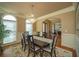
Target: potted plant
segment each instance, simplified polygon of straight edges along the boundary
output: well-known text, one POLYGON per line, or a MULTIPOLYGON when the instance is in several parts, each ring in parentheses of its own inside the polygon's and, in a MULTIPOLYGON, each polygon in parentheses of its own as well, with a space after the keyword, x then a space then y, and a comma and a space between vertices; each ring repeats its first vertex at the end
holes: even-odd
POLYGON ((4 27, 3 21, 0 15, 0 56, 2 54, 3 50, 3 39, 8 35, 6 34, 10 32, 7 30, 5 30, 5 25, 4 27))

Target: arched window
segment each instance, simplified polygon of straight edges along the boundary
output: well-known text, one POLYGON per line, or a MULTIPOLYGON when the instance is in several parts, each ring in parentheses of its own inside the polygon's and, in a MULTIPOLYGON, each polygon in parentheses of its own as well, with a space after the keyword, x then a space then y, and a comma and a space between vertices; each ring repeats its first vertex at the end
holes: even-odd
POLYGON ((30 20, 26 20, 26 32, 29 32, 29 35, 32 35, 32 24, 30 20))
POLYGON ((3 22, 5 26, 5 30, 8 30, 9 32, 8 36, 4 38, 3 43, 8 43, 12 42, 16 40, 16 18, 14 16, 10 15, 5 15, 3 18, 3 22))

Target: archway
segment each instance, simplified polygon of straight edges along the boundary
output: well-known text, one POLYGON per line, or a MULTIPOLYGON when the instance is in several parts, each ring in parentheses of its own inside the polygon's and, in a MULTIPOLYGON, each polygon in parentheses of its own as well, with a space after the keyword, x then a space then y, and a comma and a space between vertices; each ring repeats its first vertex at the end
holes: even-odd
POLYGON ((61 19, 57 18, 50 18, 45 20, 41 23, 43 23, 42 27, 42 31, 45 32, 45 37, 50 38, 51 39, 53 34, 55 33, 59 33, 59 36, 57 42, 57 46, 61 46, 61 31, 62 33, 61 29, 62 25, 61 27, 61 19))
POLYGON ((51 38, 51 28, 52 30, 51 26, 52 22, 49 20, 45 20, 44 22, 43 20, 42 32, 43 32, 43 36, 46 38, 51 38))

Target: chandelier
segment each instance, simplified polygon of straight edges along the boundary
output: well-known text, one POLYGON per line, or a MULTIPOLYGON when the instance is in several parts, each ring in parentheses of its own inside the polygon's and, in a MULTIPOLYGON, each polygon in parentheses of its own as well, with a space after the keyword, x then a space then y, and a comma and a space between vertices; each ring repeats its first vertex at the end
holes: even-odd
POLYGON ((31 9, 32 7, 31 11, 31 15, 25 18, 31 21, 32 22, 34 22, 35 17, 34 16, 34 5, 31 5, 31 9))

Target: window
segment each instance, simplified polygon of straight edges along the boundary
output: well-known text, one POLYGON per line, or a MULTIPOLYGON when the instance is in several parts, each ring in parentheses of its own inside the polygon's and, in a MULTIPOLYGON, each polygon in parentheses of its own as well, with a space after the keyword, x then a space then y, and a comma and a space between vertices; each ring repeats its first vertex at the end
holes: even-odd
POLYGON ((10 33, 9 33, 7 37, 4 38, 3 43, 8 43, 12 42, 16 40, 15 37, 16 39, 16 18, 14 16, 10 15, 7 15, 3 17, 4 22, 3 20, 3 22, 6 27, 5 26, 5 30, 9 30, 10 33))
POLYGON ((26 31, 29 32, 29 35, 32 35, 32 24, 30 20, 26 20, 26 31))

